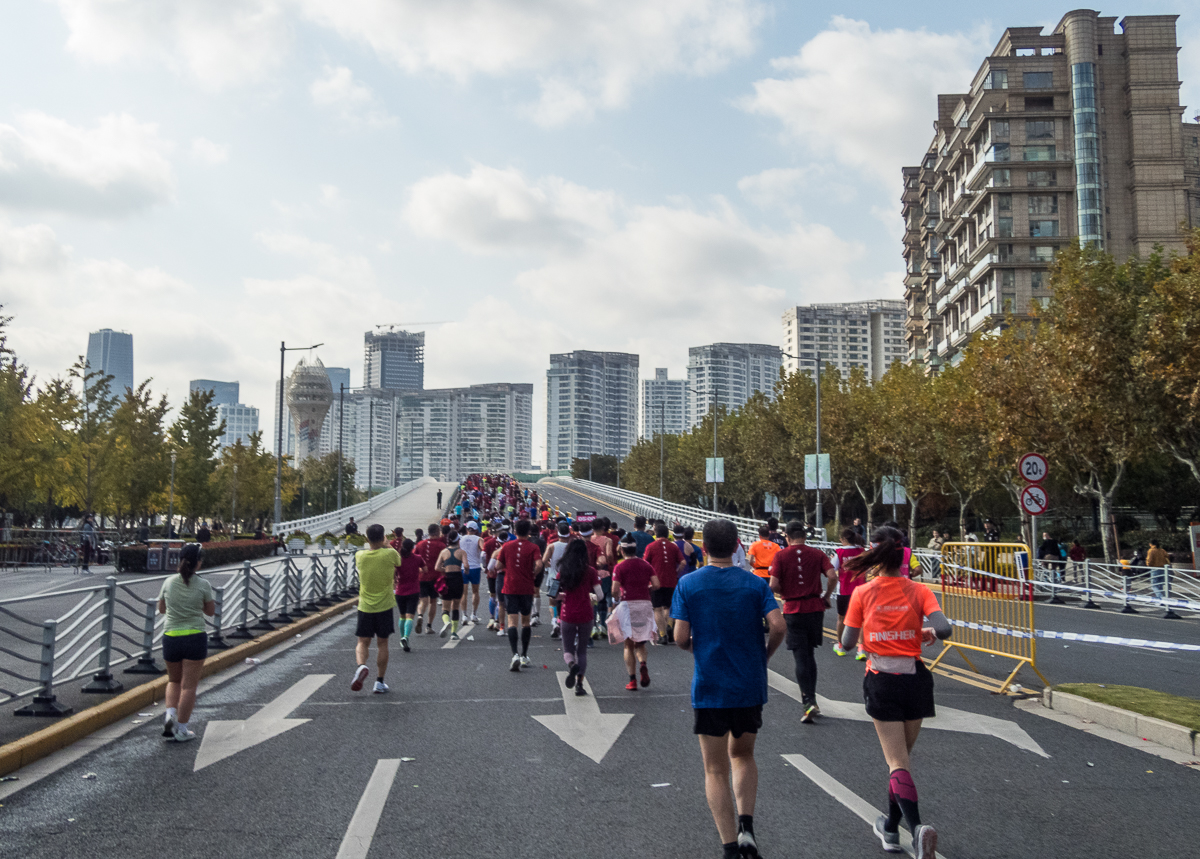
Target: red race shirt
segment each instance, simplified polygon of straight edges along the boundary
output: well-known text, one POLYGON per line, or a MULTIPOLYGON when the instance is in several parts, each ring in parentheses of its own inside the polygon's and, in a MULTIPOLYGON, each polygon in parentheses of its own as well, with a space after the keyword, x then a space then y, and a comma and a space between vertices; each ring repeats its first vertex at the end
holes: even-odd
POLYGON ((770 576, 778 579, 780 587, 779 592, 785 600, 784 615, 805 612, 823 612, 826 608, 822 598, 824 573, 833 569, 831 561, 823 551, 806 545, 801 545, 779 550, 774 556, 769 569, 770 576))
POLYGON ((492 578, 496 578, 496 572, 490 569, 490 560, 493 553, 499 545, 499 540, 490 535, 482 540, 480 545, 482 554, 482 561, 487 577, 492 578))
POLYGON ((613 580, 620 585, 622 599, 629 601, 641 600, 646 601, 650 600, 651 577, 655 574, 653 567, 644 560, 636 558, 623 559, 616 567, 613 574, 613 580))
POLYGON ((868 652, 882 656, 920 656, 922 647, 921 632, 924 619, 941 609, 934 594, 926 585, 898 576, 880 576, 855 589, 851 598, 845 621, 846 625, 862 629, 862 648, 868 652))
POLYGON ((507 595, 532 595, 536 593, 534 581, 534 566, 541 556, 537 545, 527 540, 518 540, 506 542, 500 549, 497 557, 498 565, 505 570, 503 593, 507 595))
POLYGON ((643 559, 650 564, 659 580, 660 587, 667 588, 674 588, 678 582, 678 566, 683 560, 682 554, 676 545, 671 541, 657 539, 648 545, 644 553, 643 559))
POLYGON ((436 561, 442 550, 446 549, 446 543, 439 539, 424 539, 416 545, 414 552, 419 555, 425 563, 425 569, 420 575, 420 581, 436 581, 440 575, 435 568, 436 561))
POLYGON ((394 593, 398 596, 407 596, 419 593, 419 575, 422 559, 414 553, 406 558, 402 558, 400 565, 395 568, 394 581, 394 593))
POLYGON ((853 572, 846 569, 846 563, 849 559, 865 553, 865 548, 857 546, 836 548, 836 554, 839 559, 839 586, 838 590, 839 596, 849 597, 857 587, 865 583, 866 579, 865 571, 853 572))
POLYGON ((593 622, 594 612, 590 597, 595 586, 599 584, 599 577, 595 568, 588 566, 580 584, 572 590, 561 594, 560 611, 561 621, 565 623, 586 624, 593 622))

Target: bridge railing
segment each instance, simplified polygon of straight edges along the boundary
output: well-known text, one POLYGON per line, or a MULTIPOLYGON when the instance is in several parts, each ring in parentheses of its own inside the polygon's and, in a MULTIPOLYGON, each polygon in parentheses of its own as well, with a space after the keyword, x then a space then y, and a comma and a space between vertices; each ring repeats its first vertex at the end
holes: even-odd
POLYGON ((285 535, 297 531, 303 531, 312 535, 329 530, 341 530, 352 516, 357 519, 365 517, 420 487, 435 482, 432 477, 422 477, 397 486, 358 504, 314 516, 277 523, 272 526, 272 534, 277 535, 285 535))

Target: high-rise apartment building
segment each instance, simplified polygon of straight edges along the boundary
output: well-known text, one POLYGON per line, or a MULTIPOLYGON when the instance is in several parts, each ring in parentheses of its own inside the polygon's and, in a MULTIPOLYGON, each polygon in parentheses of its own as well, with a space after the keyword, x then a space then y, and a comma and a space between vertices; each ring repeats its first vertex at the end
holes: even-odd
POLYGON ((217 423, 224 421, 225 430, 219 441, 221 448, 229 447, 240 441, 244 446, 249 444, 251 435, 259 431, 259 409, 236 402, 232 404, 223 403, 217 404, 217 423))
POLYGON ((730 410, 740 407, 757 391, 763 391, 769 398, 773 398, 775 382, 779 379, 782 362, 781 350, 776 345, 716 343, 689 349, 688 381, 686 386, 691 389, 688 405, 688 427, 696 426, 711 411, 715 402, 721 409, 730 410))
POLYGON ((658 433, 680 435, 688 428, 688 383, 686 379, 669 380, 667 368, 656 368, 654 379, 641 379, 640 414, 640 438, 652 438, 658 433))
POLYGON ((425 332, 411 332, 380 327, 376 331, 364 333, 364 387, 404 392, 424 390, 424 354, 425 332))
POLYGON ((436 389, 399 396, 396 443, 399 481, 425 476, 453 479, 475 472, 526 470, 530 467, 532 450, 532 412, 533 386, 528 384, 496 383, 449 389, 436 389))
POLYGON ((882 299, 847 303, 806 305, 790 308, 783 313, 784 349, 783 367, 789 372, 801 371, 813 375, 819 354, 823 368, 833 364, 844 375, 856 368, 864 370, 872 380, 878 380, 895 360, 906 360, 905 326, 906 308, 903 300, 882 299))
POLYGON ((113 377, 110 384, 110 394, 118 400, 124 399, 125 391, 134 389, 133 342, 131 334, 110 329, 104 329, 89 334, 85 363, 90 371, 98 371, 113 377))
POLYGON ((569 469, 573 459, 595 454, 624 457, 634 444, 637 436, 638 384, 639 356, 627 353, 580 351, 551 355, 547 378, 547 469, 569 469))
POLYGON ((1009 313, 1021 315, 1050 298, 1049 268, 1064 245, 1074 241, 1103 248, 1119 260, 1150 254, 1155 244, 1181 249, 1180 224, 1200 225, 1200 125, 1182 122, 1174 15, 1130 16, 1120 21, 1083 9, 1068 12, 1049 35, 1037 27, 1008 28, 962 94, 939 95, 934 137, 919 167, 904 167, 902 199, 905 239, 908 356, 934 370, 945 362, 955 363, 972 333, 995 329, 1009 313))
POLYGON ((240 386, 238 382, 225 382, 213 380, 201 379, 189 381, 189 393, 210 391, 213 395, 212 405, 236 405, 240 398, 240 386))

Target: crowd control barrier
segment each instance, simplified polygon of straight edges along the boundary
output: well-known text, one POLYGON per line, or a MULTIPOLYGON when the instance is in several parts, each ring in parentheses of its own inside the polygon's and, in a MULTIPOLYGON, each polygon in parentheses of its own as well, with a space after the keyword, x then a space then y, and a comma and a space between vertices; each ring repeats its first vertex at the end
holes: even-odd
POLYGON ((930 668, 936 668, 952 650, 956 651, 975 673, 981 673, 966 654, 968 650, 1016 660, 1016 665, 1000 687, 1001 694, 1007 690, 1022 667, 1027 665, 1049 686, 1036 664, 1036 632, 1034 622, 1034 584, 1030 568, 1030 553, 1027 545, 1016 543, 948 543, 943 546, 941 560, 942 608, 945 615, 956 627, 952 639, 948 640, 930 668))

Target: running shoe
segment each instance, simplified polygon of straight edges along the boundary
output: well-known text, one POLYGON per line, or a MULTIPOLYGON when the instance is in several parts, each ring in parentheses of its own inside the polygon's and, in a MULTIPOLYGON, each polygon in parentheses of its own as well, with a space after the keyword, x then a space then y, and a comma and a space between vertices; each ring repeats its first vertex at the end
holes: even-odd
POLYGON ((416 620, 415 627, 415 631, 417 634, 421 634, 423 630, 423 616, 418 616, 416 620))
POLYGON ((168 713, 164 717, 164 722, 162 736, 166 738, 172 738, 176 724, 174 716, 168 713))
POLYGON ((739 831, 737 837, 737 843, 740 855, 746 859, 759 859, 759 855, 755 838, 752 832, 748 832, 739 826, 739 831))
POLYGON ((389 688, 385 682, 381 680, 376 680, 373 690, 373 694, 383 694, 389 692, 389 688))
POLYGON ((410 642, 406 636, 401 636, 400 641, 401 645, 404 652, 411 652, 410 642))
POLYGON ((351 691, 356 692, 360 692, 369 673, 369 668, 365 665, 359 665, 355 672, 351 687, 351 691))
POLYGON ((459 641, 460 638, 457 632, 452 632, 449 637, 449 640, 454 641, 459 641))
POLYGON ((449 619, 445 617, 443 626, 439 634, 439 638, 444 638, 450 633, 451 629, 451 625, 449 619))
POLYGON ((497 624, 495 619, 490 619, 487 628, 489 631, 493 631, 497 629, 497 624))
POLYGON ((937 833, 934 826, 923 824, 917 826, 913 834, 914 852, 915 859, 934 859, 936 855, 937 839, 937 833))
POLYGON ((532 664, 532 662, 528 656, 520 656, 520 663, 521 667, 530 667, 532 664))
POLYGON ((520 655, 514 654, 510 662, 510 671, 515 672, 519 672, 521 664, 521 660, 520 655))
POLYGON ((636 680, 631 680, 626 684, 625 689, 628 691, 637 691, 638 688, 636 680))
POLYGON ((435 634, 435 631, 431 623, 425 628, 425 634, 435 634))
POLYGON ((575 688, 575 696, 579 697, 587 695, 582 678, 581 677, 575 688))
POLYGON ((643 662, 640 666, 640 685, 647 688, 650 684, 650 678, 647 664, 643 662))
POLYGON ((802 723, 812 724, 816 715, 818 715, 818 708, 814 703, 805 707, 804 712, 801 719, 802 723))
POLYGON ((474 624, 478 624, 480 622, 479 618, 476 614, 472 614, 470 618, 470 622, 474 624))
MULTIPOLYGON (((197 735, 187 727, 176 725, 173 731, 173 740, 177 743, 187 742, 196 739, 197 735)), ((936 833, 933 838, 936 844, 936 833)), ((928 856, 934 855, 929 852, 928 856)))
POLYGON ((578 665, 575 663, 571 663, 565 683, 566 688, 571 689, 575 687, 576 683, 576 678, 578 670, 578 665))
POLYGON ((551 638, 556 640, 560 638, 561 632, 559 624, 552 625, 551 638))
POLYGON ((873 826, 873 831, 880 840, 884 851, 891 853, 898 853, 903 852, 900 844, 899 831, 891 832, 887 831, 885 827, 887 817, 883 815, 879 815, 876 819, 873 826))
POLYGON ((843 657, 847 655, 848 652, 838 643, 835 643, 832 649, 834 654, 839 657, 843 657))
POLYGON ((499 637, 503 637, 507 636, 507 632, 505 628, 499 626, 497 634, 499 637))
POLYGON ((530 627, 540 626, 540 618, 538 614, 534 614, 530 621, 530 627))
POLYGON ((865 661, 867 658, 867 656, 864 652, 860 651, 855 655, 855 661, 865 661))

